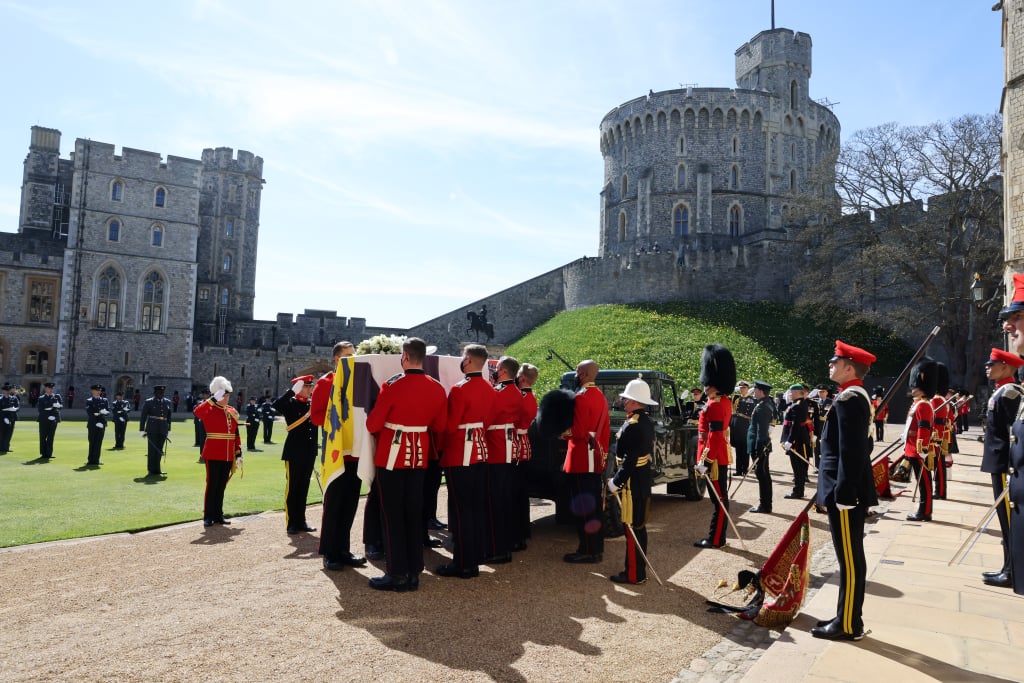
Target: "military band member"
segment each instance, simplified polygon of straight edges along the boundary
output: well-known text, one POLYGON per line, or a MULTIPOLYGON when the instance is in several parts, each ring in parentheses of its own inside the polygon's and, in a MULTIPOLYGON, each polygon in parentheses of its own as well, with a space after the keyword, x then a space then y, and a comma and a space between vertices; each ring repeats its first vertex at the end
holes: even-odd
MULTIPOLYGON (((263 452, 256 448, 256 439, 259 431, 260 423, 260 410, 255 397, 250 397, 247 405, 245 409, 246 445, 247 452, 263 452)), ((328 395, 331 389, 328 386, 328 395)))
POLYGON ((446 426, 447 398, 445 390, 438 381, 425 374, 423 365, 426 354, 426 343, 421 339, 412 336, 404 342, 401 362, 404 372, 389 379, 367 417, 366 429, 377 437, 375 460, 380 506, 384 525, 384 539, 387 565, 386 575, 370 579, 370 588, 401 592, 418 590, 419 575, 423 568, 423 502, 424 474, 431 445, 430 431, 442 433, 446 426))
POLYGON ((934 453, 934 491, 933 498, 942 500, 946 499, 947 482, 947 472, 946 459, 949 455, 950 434, 955 430, 955 411, 946 400, 946 395, 949 390, 949 372, 945 364, 938 362, 936 366, 937 373, 936 394, 930 399, 933 409, 933 420, 932 449, 934 453))
POLYGON ((263 427, 263 440, 264 444, 273 445, 272 436, 275 414, 272 398, 266 394, 260 407, 260 416, 263 427))
POLYGON ((697 471, 708 479, 708 483, 717 495, 711 495, 713 511, 707 536, 695 542, 694 546, 700 548, 720 548, 726 544, 727 521, 726 516, 729 508, 728 489, 730 457, 726 431, 730 422, 732 406, 727 394, 736 383, 736 366, 731 352, 722 345, 713 344, 705 346, 702 357, 701 381, 707 401, 700 414, 698 424, 697 471))
POLYGON ((532 457, 532 447, 527 433, 538 412, 538 404, 532 388, 538 377, 539 371, 537 367, 528 363, 522 363, 516 378, 516 383, 522 394, 522 409, 516 425, 515 452, 516 463, 513 481, 513 511, 511 516, 512 534, 512 548, 514 552, 525 550, 531 534, 530 505, 528 486, 527 463, 532 457))
POLYGON ((56 430, 61 418, 62 401, 60 395, 53 392, 54 382, 46 382, 44 386, 44 393, 37 398, 36 405, 38 412, 38 419, 40 443, 40 457, 47 460, 53 458, 53 443, 56 430))
POLYGON ((862 614, 867 570, 863 544, 865 520, 868 508, 878 504, 871 462, 872 443, 870 439, 872 412, 869 396, 863 386, 863 380, 876 357, 863 349, 836 340, 834 355, 829 362, 830 379, 840 385, 838 395, 827 413, 821 440, 821 467, 818 474, 817 503, 826 507, 835 552, 840 568, 839 593, 835 618, 820 622, 811 631, 812 636, 830 640, 860 640, 865 635, 862 614))
MULTIPOLYGON (((988 401, 985 415, 986 424, 981 471, 990 474, 994 499, 998 499, 1006 489, 1009 463, 1009 454, 1012 437, 1011 430, 1018 413, 1023 389, 1015 381, 1015 371, 1024 365, 1024 360, 1016 354, 993 348, 985 367, 987 378, 994 383, 995 389, 988 401)), ((1008 520, 1008 507, 1004 502, 997 509, 1003 548, 1003 562, 1000 570, 983 572, 984 584, 1008 588, 1012 585, 1008 520)))
POLYGON ((805 486, 808 475, 809 464, 816 440, 813 429, 813 420, 803 384, 792 384, 789 389, 791 400, 783 415, 783 428, 781 434, 781 442, 783 449, 789 456, 794 478, 793 490, 783 497, 787 499, 802 499, 805 494, 805 486))
MULTIPOLYGON (((1007 483, 1008 499, 1006 504, 1008 520, 1010 557, 1009 572, 1014 593, 1018 595, 1024 595, 1024 417, 1019 410, 1011 429, 1007 483)), ((1024 355, 1024 274, 1016 273, 1012 275, 1014 292, 1011 302, 999 312, 1003 331, 1008 335, 1009 351, 1019 356, 1024 355)))
POLYGON ((937 363, 926 356, 920 360, 911 371, 909 380, 913 402, 908 414, 905 430, 905 443, 904 454, 913 469, 917 482, 917 486, 920 503, 917 511, 907 516, 908 521, 932 521, 932 489, 931 472, 934 466, 934 452, 931 446, 931 438, 933 427, 933 409, 929 399, 934 395, 937 381, 937 363))
POLYGON ((11 452, 10 444, 17 420, 20 407, 20 399, 17 391, 10 383, 4 383, 0 397, 0 455, 11 452))
POLYGON ((749 510, 754 513, 772 513, 772 481, 769 466, 769 457, 771 449, 771 437, 770 430, 774 420, 775 413, 774 402, 771 396, 772 386, 757 379, 754 383, 754 397, 756 402, 751 415, 747 436, 747 446, 749 454, 756 460, 755 469, 759 492, 759 504, 749 510))
POLYGON ((463 350, 461 366, 466 378, 451 388, 448 398, 446 427, 444 432, 440 464, 444 470, 448 491, 448 517, 453 549, 452 561, 437 567, 435 571, 441 577, 473 578, 479 575, 479 565, 487 555, 486 542, 487 494, 486 490, 487 468, 486 426, 498 394, 482 374, 488 358, 486 346, 470 343, 463 350))
POLYGON ((286 484, 285 497, 286 529, 288 534, 316 531, 306 523, 305 513, 310 482, 317 453, 317 426, 309 420, 311 413, 309 399, 313 386, 313 375, 305 375, 291 379, 292 387, 276 400, 273 405, 274 412, 284 417, 287 433, 281 457, 285 464, 286 484))
POLYGON ((110 413, 108 400, 101 395, 103 388, 100 384, 95 384, 90 387, 91 395, 86 399, 85 408, 87 420, 88 446, 87 466, 99 466, 102 443, 107 424, 107 418, 110 413))
POLYGON ((173 406, 170 400, 164 397, 165 385, 155 385, 153 395, 145 400, 140 410, 140 430, 142 435, 146 437, 148 449, 148 476, 164 476, 166 472, 161 471, 161 461, 166 441, 170 435, 173 406))
POLYGON ((115 438, 115 445, 109 450, 124 450, 124 443, 129 414, 131 407, 130 402, 124 399, 122 392, 117 392, 111 405, 111 411, 114 428, 115 438))
POLYGON ((750 454, 747 447, 747 435, 750 424, 750 418, 756 401, 750 390, 750 384, 744 380, 740 380, 736 386, 736 394, 732 399, 732 416, 729 429, 730 435, 730 443, 734 450, 735 456, 735 475, 740 476, 746 475, 750 462, 750 454))
POLYGON ((594 384, 600 368, 594 360, 585 360, 577 365, 576 375, 579 388, 573 404, 573 423, 568 435, 568 446, 563 468, 566 476, 572 509, 575 517, 578 542, 576 551, 563 556, 564 561, 570 563, 599 563, 603 560, 604 534, 601 521, 602 509, 602 474, 605 468, 607 452, 610 440, 610 424, 608 403, 602 391, 594 384))
POLYGON ((504 355, 497 363, 497 384, 494 389, 496 395, 487 422, 486 438, 487 452, 487 555, 484 564, 497 564, 510 562, 513 542, 511 525, 514 509, 512 492, 515 463, 514 450, 517 426, 522 410, 523 396, 515 382, 520 365, 517 359, 504 355))
POLYGON ((649 385, 640 378, 629 381, 620 396, 627 415, 617 435, 615 451, 617 469, 613 477, 608 480, 609 491, 618 496, 622 507, 622 521, 632 529, 632 533, 626 533, 626 546, 625 567, 623 571, 609 577, 612 582, 625 584, 642 584, 646 582, 646 563, 644 559, 648 550, 648 538, 646 524, 649 514, 652 482, 651 465, 654 443, 654 425, 647 412, 648 407, 658 404, 652 399, 649 385))
MULTIPOLYGON (((204 528, 216 524, 231 524, 224 516, 223 503, 224 493, 236 463, 240 463, 242 459, 238 412, 230 405, 232 385, 226 378, 219 376, 211 380, 210 389, 211 397, 196 406, 193 414, 203 422, 206 435, 202 455, 206 470, 206 486, 204 496, 204 528)), ((160 399, 166 401, 168 410, 173 409, 168 399, 160 399)))

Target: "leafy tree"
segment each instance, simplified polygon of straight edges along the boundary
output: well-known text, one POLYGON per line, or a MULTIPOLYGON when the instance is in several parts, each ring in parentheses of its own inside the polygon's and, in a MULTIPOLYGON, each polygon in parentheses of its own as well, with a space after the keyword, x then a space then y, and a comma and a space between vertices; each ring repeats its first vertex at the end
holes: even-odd
POLYGON ((983 381, 980 369, 989 347, 999 341, 994 315, 1003 300, 1000 286, 1003 261, 1002 180, 998 174, 1001 146, 1001 119, 999 115, 965 115, 950 121, 918 126, 900 126, 893 122, 855 133, 834 158, 823 160, 820 171, 810 179, 812 193, 802 208, 806 215, 840 215, 838 221, 807 221, 807 225, 794 230, 807 264, 794 279, 800 308, 821 311, 832 305, 851 312, 857 318, 889 328, 904 338, 921 339, 935 325, 942 327, 938 341, 946 350, 952 379, 972 389, 983 381), (981 303, 972 303, 971 284, 977 279, 983 290, 981 303))

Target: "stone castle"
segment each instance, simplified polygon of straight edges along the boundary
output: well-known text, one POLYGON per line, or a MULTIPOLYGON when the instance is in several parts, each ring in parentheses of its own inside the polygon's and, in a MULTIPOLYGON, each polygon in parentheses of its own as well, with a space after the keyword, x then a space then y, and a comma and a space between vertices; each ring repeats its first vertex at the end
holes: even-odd
POLYGON ((407 330, 368 327, 364 318, 340 318, 335 311, 307 310, 297 316, 281 312, 274 321, 253 320, 263 161, 249 152, 206 148, 198 160, 159 154, 78 139, 69 159, 60 158, 60 131, 34 126, 25 165, 18 233, 0 233, 0 377, 33 390, 52 377, 60 389, 97 383, 127 394, 161 384, 183 396, 219 373, 231 378, 238 397, 276 394, 294 374, 327 371, 331 345, 342 338, 357 342, 381 332, 419 335, 446 353, 457 353, 459 344, 474 338, 466 313, 486 307, 497 345, 513 341, 560 311, 605 303, 682 300, 791 300, 787 272, 777 264, 791 257, 788 228, 797 218, 797 198, 810 191, 809 179, 816 166, 838 147, 840 125, 829 108, 810 99, 811 37, 785 28, 760 32, 736 51, 736 88, 684 88, 648 94, 614 108, 601 122, 600 143, 606 169, 600 195, 600 255, 580 259, 407 330))

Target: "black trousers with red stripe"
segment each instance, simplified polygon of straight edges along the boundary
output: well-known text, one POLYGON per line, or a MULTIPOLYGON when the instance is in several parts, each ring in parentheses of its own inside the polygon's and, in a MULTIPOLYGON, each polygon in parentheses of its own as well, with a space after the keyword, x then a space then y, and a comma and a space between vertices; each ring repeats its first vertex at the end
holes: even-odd
POLYGON ((923 516, 932 516, 932 481, 931 472, 924 465, 921 459, 917 458, 907 458, 914 472, 916 478, 920 480, 917 485, 920 501, 917 514, 923 516))
POLYGON ((708 483, 714 485, 721 501, 721 506, 716 500, 712 493, 707 493, 713 506, 713 510, 707 540, 716 547, 725 544, 728 524, 725 513, 729 508, 728 490, 729 470, 728 465, 718 464, 718 478, 708 483))
POLYGON ((631 490, 629 494, 632 500, 632 518, 631 529, 626 529, 626 544, 625 573, 630 582, 637 583, 646 580, 646 563, 643 556, 647 554, 648 546, 648 536, 646 524, 649 514, 651 496, 649 489, 647 491, 637 490, 631 490))

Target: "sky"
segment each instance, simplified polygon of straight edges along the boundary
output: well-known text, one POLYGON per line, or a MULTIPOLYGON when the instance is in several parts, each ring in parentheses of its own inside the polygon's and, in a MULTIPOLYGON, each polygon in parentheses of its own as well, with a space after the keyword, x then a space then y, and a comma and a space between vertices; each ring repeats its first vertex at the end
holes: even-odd
MULTIPOLYGON (((521 0, 515 3, 474 0, 310 0, 297 7, 275 0, 171 0, 164 2, 0 0, 0 231, 17 232, 23 164, 33 124, 62 131, 61 156, 67 158, 77 137, 197 160, 205 147, 245 149, 265 159, 254 312, 258 320, 315 308, 366 319, 369 326, 411 327, 584 256, 597 256, 603 162, 599 147, 599 122, 613 107, 647 93, 696 84, 701 87, 735 87, 735 50, 771 24, 770 0, 647 0, 641 3, 604 0, 521 0)), ((999 111, 1003 76, 999 12, 990 11, 994 0, 877 1, 776 0, 775 25, 811 34, 813 45, 810 96, 834 103, 844 141, 857 131, 891 122, 916 125, 999 111)))

